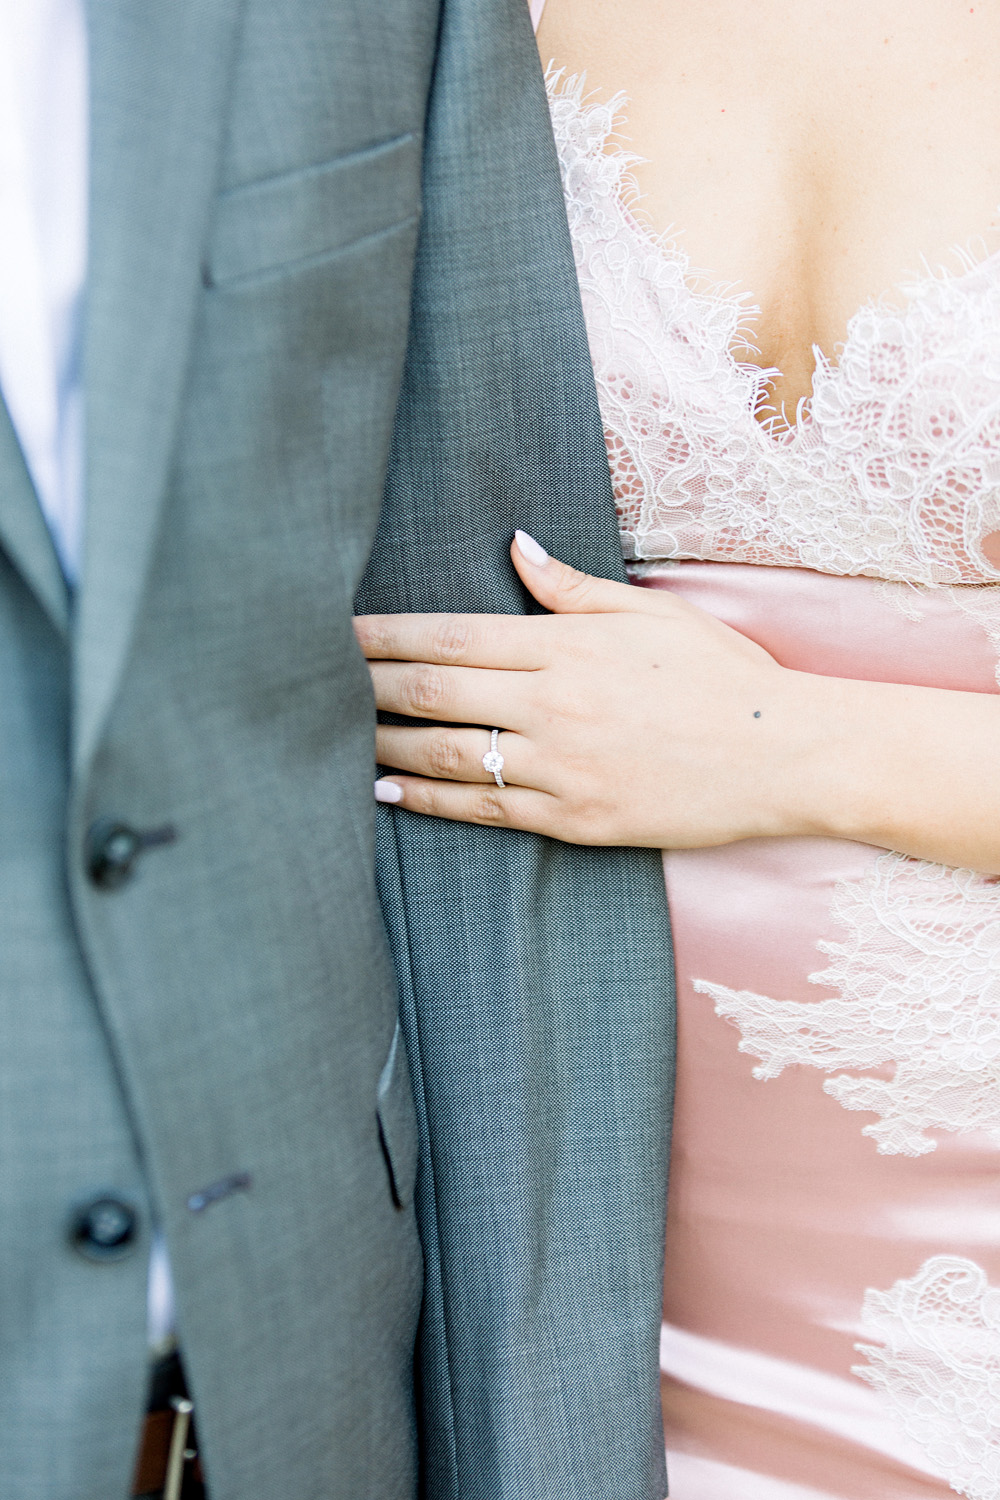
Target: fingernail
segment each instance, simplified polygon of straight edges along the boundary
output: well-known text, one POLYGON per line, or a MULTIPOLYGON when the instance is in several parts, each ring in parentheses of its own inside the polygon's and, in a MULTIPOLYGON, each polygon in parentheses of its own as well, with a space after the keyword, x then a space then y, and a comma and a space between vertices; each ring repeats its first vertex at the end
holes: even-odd
POLYGON ((549 555, 539 542, 523 530, 517 529, 515 533, 515 541, 519 551, 524 559, 535 566, 542 567, 549 561, 549 555))
POLYGON ((379 779, 374 782, 374 792, 376 801, 389 804, 395 804, 401 801, 403 796, 403 788, 398 784, 385 779, 379 779))

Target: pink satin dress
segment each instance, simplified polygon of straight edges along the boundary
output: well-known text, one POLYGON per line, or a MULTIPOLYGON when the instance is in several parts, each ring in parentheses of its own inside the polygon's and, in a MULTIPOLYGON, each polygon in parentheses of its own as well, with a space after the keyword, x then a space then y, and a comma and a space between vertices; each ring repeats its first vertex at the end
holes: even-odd
MULTIPOLYGON (((848 841, 762 840, 664 857, 678 955, 678 1081, 670 1182, 662 1359, 663 1405, 672 1500, 900 1500, 1000 1497, 1000 883, 848 841)), ((732 356, 755 315, 745 301, 694 278, 679 245, 651 236, 630 209, 629 158, 613 145, 624 100, 601 104, 550 69, 550 101, 626 555, 635 582, 676 592, 757 641, 788 667, 846 677, 997 693, 1000 636, 1000 256, 917 278, 854 316, 836 366, 818 355, 813 395, 788 429, 755 418, 769 375, 732 356)))

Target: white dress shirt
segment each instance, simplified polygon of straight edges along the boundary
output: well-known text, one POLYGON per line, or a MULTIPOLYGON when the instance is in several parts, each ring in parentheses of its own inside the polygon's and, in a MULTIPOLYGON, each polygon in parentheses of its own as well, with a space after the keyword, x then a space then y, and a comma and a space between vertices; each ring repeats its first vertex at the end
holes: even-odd
POLYGON ((80 348, 87 247, 88 145, 88 75, 83 0, 0 0, 0 386, 67 577, 74 582, 79 567, 82 530, 83 421, 80 348))
MULTIPOLYGON (((83 396, 81 358, 83 308, 86 286, 89 170, 89 100, 87 43, 83 0, 0 0, 0 387, 68 582, 77 582, 81 558, 83 523, 83 396)), ((154 1347, 169 1337, 173 1324, 172 1288, 163 1237, 154 1235, 149 1284, 149 1338, 154 1347)))

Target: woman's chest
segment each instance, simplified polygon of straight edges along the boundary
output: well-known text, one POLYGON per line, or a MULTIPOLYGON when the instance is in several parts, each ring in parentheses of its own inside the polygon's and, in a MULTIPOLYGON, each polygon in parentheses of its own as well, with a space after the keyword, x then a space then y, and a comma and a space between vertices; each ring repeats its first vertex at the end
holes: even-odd
POLYGON ((761 314, 740 356, 780 371, 771 384, 772 403, 792 411, 811 388, 814 345, 833 358, 857 309, 929 264, 954 266, 953 246, 968 246, 981 255, 1000 246, 1000 6, 923 0, 847 0, 835 7, 816 0, 773 0, 750 8, 736 0, 708 0, 703 6, 633 0, 610 15, 596 0, 549 0, 540 35, 542 55, 579 72, 606 96, 618 88, 628 95, 627 147, 643 159, 634 168, 646 223, 677 235, 692 267, 751 295, 761 314))
POLYGON ((615 130, 628 131, 622 101, 587 101, 581 81, 549 75, 552 114, 626 554, 635 558, 693 557, 799 567, 920 584, 995 584, 1000 575, 1000 250, 951 274, 926 270, 897 289, 898 305, 872 300, 852 314, 836 364, 817 351, 812 391, 787 426, 779 414, 766 421, 771 371, 739 356, 756 332, 761 317, 745 297, 696 276, 679 240, 657 239, 637 220, 629 158, 615 147, 615 130))

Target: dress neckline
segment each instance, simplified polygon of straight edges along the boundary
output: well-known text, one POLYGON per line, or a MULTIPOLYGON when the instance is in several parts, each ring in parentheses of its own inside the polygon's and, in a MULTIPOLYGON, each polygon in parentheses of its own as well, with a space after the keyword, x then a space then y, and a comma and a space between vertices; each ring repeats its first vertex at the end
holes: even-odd
MULTIPOLYGON (((732 286, 693 266, 673 227, 660 231, 634 211, 643 200, 632 169, 646 159, 610 141, 627 123, 628 94, 622 89, 601 106, 613 121, 612 130, 600 145, 600 152, 619 168, 611 201, 627 235, 678 271, 692 300, 700 306, 728 304, 737 315, 736 333, 725 352, 732 366, 748 383, 748 402, 754 427, 768 450, 793 450, 809 427, 818 377, 834 381, 863 321, 873 317, 908 319, 941 284, 958 285, 1000 266, 1000 247, 979 259, 966 246, 954 245, 950 251, 962 267, 954 271, 943 264, 934 270, 924 257, 925 271, 902 276, 882 293, 868 297, 848 319, 844 337, 829 356, 819 345, 812 345, 813 369, 809 392, 798 399, 793 422, 786 419, 784 406, 762 419, 758 414, 767 402, 769 384, 783 372, 776 366, 767 367, 736 356, 735 337, 756 352, 752 331, 762 312, 751 291, 735 291, 732 286)), ((570 75, 550 60, 545 76, 550 97, 570 100, 582 114, 601 91, 595 88, 587 95, 585 73, 570 75)), ((546 0, 532 8, 536 29, 546 0)))

